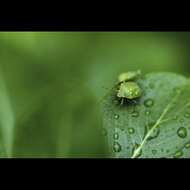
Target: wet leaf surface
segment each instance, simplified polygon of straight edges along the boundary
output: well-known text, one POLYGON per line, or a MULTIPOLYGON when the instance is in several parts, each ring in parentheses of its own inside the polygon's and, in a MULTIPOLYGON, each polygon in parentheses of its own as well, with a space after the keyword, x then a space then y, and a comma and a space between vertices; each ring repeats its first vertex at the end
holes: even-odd
POLYGON ((190 80, 182 76, 172 73, 162 72, 160 73, 154 73, 148 74, 136 80, 136 81, 142 89, 143 93, 141 97, 137 99, 137 103, 126 103, 123 105, 120 104, 116 96, 116 90, 114 89, 109 91, 107 95, 105 96, 102 104, 103 122, 103 126, 107 134, 105 138, 107 138, 109 146, 109 150, 113 157, 124 158, 175 158, 190 157, 190 149, 188 149, 190 140, 190 119, 189 115, 190 111, 190 80), (117 138, 113 138, 113 137, 117 134, 117 138))

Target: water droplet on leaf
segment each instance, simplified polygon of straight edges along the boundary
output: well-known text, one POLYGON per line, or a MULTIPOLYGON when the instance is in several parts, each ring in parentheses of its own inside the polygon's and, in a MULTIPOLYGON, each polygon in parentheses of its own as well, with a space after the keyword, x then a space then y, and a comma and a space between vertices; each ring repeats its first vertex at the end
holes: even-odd
POLYGON ((160 131, 159 127, 158 127, 154 129, 151 135, 151 137, 150 135, 147 139, 147 141, 149 141, 158 137, 160 133, 160 131))
POLYGON ((135 131, 134 128, 128 128, 129 135, 130 134, 134 134, 135 131))
POLYGON ((138 117, 139 115, 140 114, 136 111, 132 112, 131 116, 132 114, 132 117, 138 117))
POLYGON ((185 144, 185 148, 188 149, 190 148, 190 142, 189 142, 185 144))
POLYGON ((114 152, 120 152, 121 150, 121 146, 118 142, 114 142, 113 148, 114 152))
POLYGON ((149 107, 153 106, 154 103, 152 99, 148 98, 150 99, 148 99, 144 101, 144 105, 147 107, 149 107))
MULTIPOLYGON (((160 133, 160 129, 158 125, 152 132, 148 138, 147 137, 147 141, 157 138, 160 133)), ((146 125, 145 126, 144 135, 144 139, 145 137, 149 131, 155 124, 155 122, 152 122, 146 125)))
POLYGON ((140 157, 142 154, 142 149, 139 150, 138 153, 136 153, 135 152, 138 148, 140 145, 136 143, 134 147, 133 148, 132 154, 134 154, 134 152, 136 156, 134 157, 136 158, 140 157))
POLYGON ((178 158, 182 156, 183 154, 183 152, 181 151, 177 151, 173 156, 174 158, 178 158))
POLYGON ((180 127, 177 131, 177 135, 181 138, 185 138, 187 136, 187 132, 186 128, 182 127, 180 127))
POLYGON ((113 136, 114 140, 118 140, 119 139, 119 135, 118 132, 115 132, 113 136))
POLYGON ((116 120, 119 119, 119 115, 117 114, 115 114, 114 117, 116 120))

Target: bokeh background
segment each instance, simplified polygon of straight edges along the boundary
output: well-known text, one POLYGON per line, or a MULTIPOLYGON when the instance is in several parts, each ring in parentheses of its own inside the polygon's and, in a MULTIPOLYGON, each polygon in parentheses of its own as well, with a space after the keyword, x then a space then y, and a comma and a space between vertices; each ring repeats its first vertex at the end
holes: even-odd
POLYGON ((143 73, 164 71, 180 73, 186 76, 190 76, 190 55, 189 51, 190 45, 190 32, 0 32, 0 157, 24 157, 67 158, 81 158, 108 157, 107 146, 101 130, 101 116, 98 103, 106 92, 111 88, 120 72, 135 70, 140 69, 143 73))

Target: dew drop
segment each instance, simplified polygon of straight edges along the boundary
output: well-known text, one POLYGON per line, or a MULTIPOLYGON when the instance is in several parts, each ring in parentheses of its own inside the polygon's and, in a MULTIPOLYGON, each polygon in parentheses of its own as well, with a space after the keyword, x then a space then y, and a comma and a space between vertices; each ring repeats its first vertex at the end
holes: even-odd
POLYGON ((152 133, 152 135, 147 138, 147 141, 149 141, 158 137, 160 133, 160 129, 158 127, 154 129, 152 133))
POLYGON ((115 114, 114 117, 116 120, 119 119, 119 115, 117 114, 115 114))
POLYGON ((117 132, 115 132, 113 136, 114 140, 118 140, 119 138, 119 133, 117 132))
POLYGON ((131 116, 132 114, 132 117, 138 117, 139 115, 140 114, 136 111, 132 112, 131 116))
POLYGON ((148 99, 144 101, 144 105, 147 107, 149 107, 153 106, 154 103, 152 99, 148 98, 150 99, 148 99))
MULTIPOLYGON (((160 129, 158 125, 152 132, 151 134, 147 139, 147 141, 157 138, 160 133, 160 129)), ((155 122, 152 122, 146 125, 145 126, 144 135, 144 139, 150 129, 155 125, 155 122)))
POLYGON ((184 119, 180 119, 180 121, 179 119, 180 123, 184 123, 184 119))
POLYGON ((190 115, 187 111, 184 115, 185 118, 190 118, 190 115))
POLYGON ((128 128, 129 135, 130 134, 134 134, 135 131, 134 128, 128 128))
POLYGON ((157 150, 152 150, 152 154, 156 154, 157 152, 157 150))
POLYGON ((114 152, 120 152, 121 150, 121 146, 118 142, 114 142, 113 148, 114 152))
POLYGON ((161 148, 161 152, 164 152, 164 150, 165 149, 161 148))
POLYGON ((127 146, 126 149, 129 149, 131 147, 127 146))
POLYGON ((177 151, 173 156, 174 158, 178 158, 182 156, 183 154, 183 152, 181 151, 177 151))
POLYGON ((177 131, 177 135, 181 138, 185 138, 187 136, 187 132, 186 128, 182 127, 180 127, 177 131))
POLYGON ((185 144, 185 148, 188 149, 190 148, 190 142, 189 142, 185 144))
POLYGON ((144 130, 144 137, 143 137, 144 139, 150 129, 152 128, 155 123, 153 122, 150 123, 145 125, 144 130))

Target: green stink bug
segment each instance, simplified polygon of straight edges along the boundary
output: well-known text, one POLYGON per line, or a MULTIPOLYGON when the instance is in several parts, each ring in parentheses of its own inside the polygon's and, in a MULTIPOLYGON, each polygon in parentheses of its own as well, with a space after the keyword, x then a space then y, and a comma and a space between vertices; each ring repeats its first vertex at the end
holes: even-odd
POLYGON ((117 89, 117 97, 121 98, 121 104, 125 103, 124 102, 124 99, 129 100, 127 99, 134 101, 132 102, 137 102, 133 99, 135 99, 141 96, 142 95, 142 91, 138 84, 133 80, 140 76, 141 73, 139 69, 138 71, 127 72, 125 73, 121 73, 118 78, 117 89))
POLYGON ((117 94, 118 97, 123 98, 132 99, 140 97, 142 92, 140 88, 136 82, 125 82, 121 84, 117 94))
POLYGON ((100 102, 106 97, 109 95, 112 90, 112 93, 115 88, 116 92, 114 90, 114 96, 116 95, 117 98, 119 98, 119 102, 121 100, 120 104, 122 105, 124 104, 124 100, 129 101, 127 102, 132 102, 136 103, 136 101, 135 99, 140 97, 142 95, 142 91, 138 84, 133 80, 137 79, 140 76, 141 72, 140 70, 136 70, 138 71, 133 71, 122 73, 118 76, 118 80, 116 84, 114 86, 110 91, 110 92, 105 95, 100 101, 100 102))

